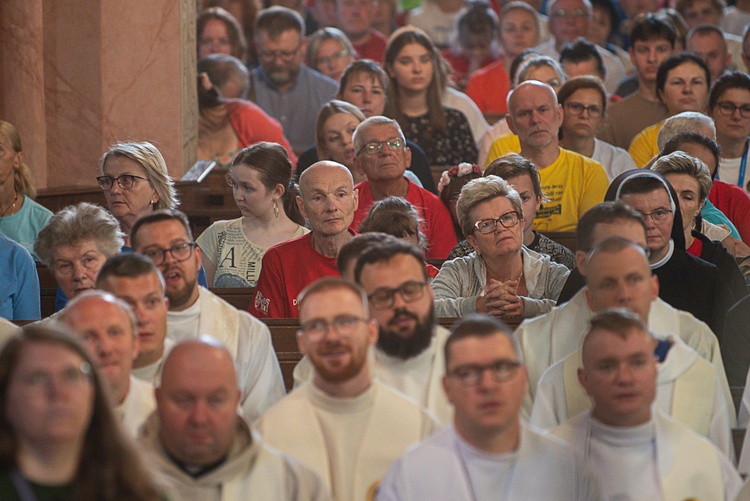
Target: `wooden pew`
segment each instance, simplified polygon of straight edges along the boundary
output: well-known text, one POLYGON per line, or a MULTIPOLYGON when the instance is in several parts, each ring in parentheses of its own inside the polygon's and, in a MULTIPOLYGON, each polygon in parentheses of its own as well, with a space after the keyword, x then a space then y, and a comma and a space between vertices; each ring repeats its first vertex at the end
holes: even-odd
POLYGON ((226 287, 228 288, 209 288, 209 290, 231 304, 240 311, 248 311, 250 305, 255 291, 255 287, 242 287, 232 288, 226 287))
POLYGON ((36 266, 40 284, 41 315, 45 319, 54 313, 55 302, 57 290, 57 284, 56 280, 48 268, 44 265, 38 262, 37 261, 36 266))
POLYGON ((576 232, 575 231, 571 232, 542 232, 545 236, 556 242, 570 249, 574 254, 577 250, 577 245, 576 232))

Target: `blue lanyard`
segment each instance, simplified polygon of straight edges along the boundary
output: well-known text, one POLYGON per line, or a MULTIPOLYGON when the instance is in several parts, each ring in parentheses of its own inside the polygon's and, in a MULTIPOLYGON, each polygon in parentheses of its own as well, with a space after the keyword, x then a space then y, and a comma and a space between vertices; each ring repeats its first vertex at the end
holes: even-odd
POLYGON ((744 181, 746 169, 748 150, 748 146, 749 138, 746 142, 743 154, 740 165, 738 180, 738 186, 744 189, 744 181))

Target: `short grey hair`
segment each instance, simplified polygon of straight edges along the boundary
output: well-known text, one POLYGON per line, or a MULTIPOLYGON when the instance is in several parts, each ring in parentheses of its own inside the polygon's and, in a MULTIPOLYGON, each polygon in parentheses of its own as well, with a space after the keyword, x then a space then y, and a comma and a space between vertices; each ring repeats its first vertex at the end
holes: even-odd
POLYGON ((102 290, 95 289, 84 291, 73 298, 69 301, 61 312, 58 320, 78 334, 80 334, 71 323, 69 317, 72 311, 78 307, 78 305, 92 298, 96 298, 119 307, 125 313, 129 320, 129 323, 133 337, 138 336, 137 319, 130 305, 123 300, 118 298, 112 294, 102 290))
POLYGON ((716 130, 714 122, 712 118, 702 113, 691 111, 686 111, 673 116, 665 120, 664 124, 658 134, 657 143, 659 150, 663 149, 667 142, 674 137, 683 132, 702 130, 709 130, 712 134, 711 139, 716 140, 716 130))
POLYGON ((353 142, 355 153, 358 152, 365 143, 363 136, 365 130, 372 126, 391 125, 397 129, 398 134, 405 143, 405 137, 399 123, 395 120, 382 116, 373 116, 368 118, 358 125, 353 135, 353 142))
POLYGON ((565 74, 559 62, 548 56, 540 55, 538 56, 532 57, 523 62, 517 71, 515 81, 513 82, 514 87, 528 79, 528 74, 533 70, 546 66, 554 70, 560 80, 561 84, 565 82, 566 80, 565 74))
POLYGON ((101 169, 104 173, 104 168, 108 159, 115 156, 121 156, 136 162, 144 168, 148 182, 158 195, 159 199, 153 206, 154 210, 167 209, 175 209, 179 204, 173 178, 169 175, 165 160, 159 150, 151 142, 124 142, 113 144, 101 159, 101 169))
POLYGON ((39 233, 34 246, 34 251, 39 258, 49 269, 53 270, 55 248, 66 245, 74 245, 86 240, 93 240, 98 250, 107 258, 111 257, 117 254, 124 244, 124 234, 121 230, 118 222, 111 213, 98 205, 83 202, 76 205, 67 206, 55 214, 39 233))
POLYGON ((517 191, 505 180, 497 176, 489 175, 489 176, 478 178, 471 181, 464 186, 458 199, 456 207, 457 216, 464 235, 469 235, 473 233, 475 221, 471 218, 471 213, 476 206, 489 200, 500 197, 505 197, 509 199, 514 210, 518 213, 519 219, 523 219, 522 201, 517 191))
POLYGON ((700 191, 698 195, 701 203, 705 201, 711 189, 712 182, 710 173, 708 168, 704 162, 696 158, 681 151, 675 151, 675 152, 657 159, 650 168, 666 177, 668 174, 686 174, 694 178, 698 182, 700 191))

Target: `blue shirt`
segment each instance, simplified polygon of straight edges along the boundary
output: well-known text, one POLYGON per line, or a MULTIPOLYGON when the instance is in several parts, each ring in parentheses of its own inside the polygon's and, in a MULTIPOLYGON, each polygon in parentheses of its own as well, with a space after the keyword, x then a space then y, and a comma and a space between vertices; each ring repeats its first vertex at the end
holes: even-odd
POLYGON ((730 230, 730 235, 736 239, 741 240, 741 237, 738 231, 731 221, 718 209, 707 198, 703 207, 700 212, 701 217, 708 222, 715 225, 726 225, 730 230))
POLYGON ((252 73, 255 103, 268 114, 279 121, 287 138, 295 151, 301 152, 316 144, 316 127, 318 114, 323 105, 335 98, 338 88, 338 83, 302 64, 294 84, 282 93, 277 90, 275 85, 271 82, 261 66, 255 69, 252 73))
POLYGON ((41 319, 40 294, 40 286, 35 263, 30 253, 22 246, 0 233, 0 287, 0 316, 8 320, 37 320, 41 319))

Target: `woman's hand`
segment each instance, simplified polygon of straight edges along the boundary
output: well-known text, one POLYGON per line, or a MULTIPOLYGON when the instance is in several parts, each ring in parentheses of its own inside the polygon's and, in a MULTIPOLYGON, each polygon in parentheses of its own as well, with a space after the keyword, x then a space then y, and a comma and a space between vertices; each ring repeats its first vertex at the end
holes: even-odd
POLYGON ((500 318, 507 317, 519 317, 523 314, 524 308, 523 298, 517 295, 518 281, 514 280, 503 282, 492 279, 491 278, 485 288, 484 293, 477 301, 477 311, 486 313, 500 318))

